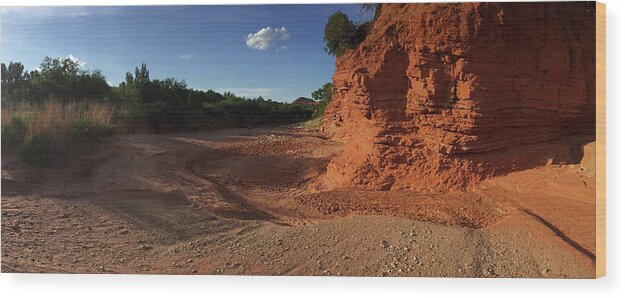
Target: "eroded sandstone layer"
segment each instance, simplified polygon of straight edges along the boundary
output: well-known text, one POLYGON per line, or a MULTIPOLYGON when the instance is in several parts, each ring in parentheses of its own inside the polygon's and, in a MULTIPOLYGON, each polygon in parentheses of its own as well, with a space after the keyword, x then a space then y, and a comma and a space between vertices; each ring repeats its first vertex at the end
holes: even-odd
POLYGON ((324 183, 330 187, 356 186, 373 189, 409 188, 419 190, 440 190, 466 187, 488 177, 552 162, 569 162, 577 156, 576 151, 548 146, 552 142, 574 134, 594 132, 595 110, 595 26, 594 4, 578 3, 450 3, 428 4, 383 4, 365 41, 355 50, 337 58, 333 99, 325 114, 323 130, 335 138, 345 141, 344 151, 329 164, 324 183))

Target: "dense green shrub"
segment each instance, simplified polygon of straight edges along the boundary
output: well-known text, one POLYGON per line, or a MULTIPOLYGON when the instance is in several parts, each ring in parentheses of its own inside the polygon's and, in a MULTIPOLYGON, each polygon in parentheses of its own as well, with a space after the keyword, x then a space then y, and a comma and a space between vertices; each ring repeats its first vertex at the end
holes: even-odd
POLYGON ((27 130, 27 126, 23 118, 17 117, 13 117, 6 125, 2 125, 2 129, 1 134, 2 135, 1 142, 3 148, 13 148, 17 146, 21 145, 25 137, 27 130))
POLYGON ((266 100, 261 98, 254 99, 236 98, 231 98, 221 101, 213 103, 207 103, 203 105, 203 112, 210 115, 229 118, 239 121, 243 121, 256 118, 263 116, 276 122, 283 122, 289 120, 297 119, 301 120, 310 118, 313 111, 310 107, 288 104, 266 100))
POLYGON ((101 137, 112 135, 113 131, 112 127, 108 125, 104 125, 96 123, 91 119, 84 117, 75 119, 71 121, 71 139, 73 143, 80 143, 89 142, 97 140, 101 137))
POLYGON ((57 163, 62 159, 66 149, 65 145, 61 140, 50 134, 36 134, 27 139, 21 147, 20 152, 23 161, 30 164, 38 166, 46 166, 53 163, 57 163))
POLYGON ((161 101, 152 102, 146 103, 143 106, 146 118, 153 128, 155 132, 159 131, 163 122, 172 122, 174 118, 169 116, 168 110, 168 105, 161 101))

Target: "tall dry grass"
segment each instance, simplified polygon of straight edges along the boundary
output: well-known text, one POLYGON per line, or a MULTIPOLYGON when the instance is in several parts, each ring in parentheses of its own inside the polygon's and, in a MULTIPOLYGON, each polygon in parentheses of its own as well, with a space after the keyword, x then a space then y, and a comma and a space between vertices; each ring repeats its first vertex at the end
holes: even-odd
POLYGON ((92 143, 100 137, 112 132, 112 118, 113 112, 111 106, 107 104, 94 102, 63 102, 54 100, 36 104, 25 102, 2 105, 1 121, 2 127, 2 149, 17 149, 25 162, 36 165, 42 166, 60 162, 71 152, 82 152, 88 149, 92 143))
POLYGON ((3 130, 8 127, 17 122, 22 122, 26 130, 24 137, 27 139, 37 135, 49 135, 59 139, 63 139, 71 137, 75 132, 76 124, 80 122, 84 122, 88 123, 94 127, 109 128, 112 126, 112 107, 107 104, 95 102, 69 102, 65 103, 57 100, 52 100, 37 104, 25 102, 21 102, 13 104, 7 104, 2 106, 2 126, 3 130))

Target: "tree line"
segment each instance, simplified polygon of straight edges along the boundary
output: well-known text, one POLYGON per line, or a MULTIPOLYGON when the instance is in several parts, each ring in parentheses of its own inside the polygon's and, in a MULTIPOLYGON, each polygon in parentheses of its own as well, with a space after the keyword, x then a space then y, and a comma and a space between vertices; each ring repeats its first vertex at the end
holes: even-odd
POLYGON ((306 120, 315 112, 312 108, 278 102, 261 97, 249 98, 236 95, 230 92, 221 93, 211 90, 206 91, 189 88, 185 81, 172 78, 160 79, 152 79, 145 63, 135 68, 134 72, 126 73, 125 80, 117 86, 109 86, 103 74, 98 70, 89 70, 81 68, 78 62, 68 58, 52 58, 46 57, 37 69, 27 72, 21 62, 2 63, 1 83, 2 91, 1 97, 3 106, 17 102, 41 103, 51 100, 66 102, 85 101, 95 101, 109 104, 114 107, 115 117, 122 123, 148 122, 157 133, 161 128, 198 129, 204 127, 219 126, 220 123, 228 123, 228 126, 285 123, 306 120))

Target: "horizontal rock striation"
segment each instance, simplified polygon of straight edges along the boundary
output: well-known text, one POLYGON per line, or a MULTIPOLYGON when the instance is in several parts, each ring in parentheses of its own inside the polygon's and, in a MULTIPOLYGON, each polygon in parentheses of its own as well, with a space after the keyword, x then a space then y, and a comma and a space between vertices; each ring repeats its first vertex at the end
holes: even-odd
POLYGON ((337 58, 332 101, 326 111, 323 129, 335 139, 342 139, 345 143, 344 152, 331 161, 323 183, 332 187, 357 186, 372 189, 411 188, 417 190, 437 190, 463 188, 491 176, 552 162, 566 162, 578 157, 575 151, 530 145, 550 142, 572 134, 594 132, 595 102, 595 25, 594 4, 578 3, 449 3, 427 4, 383 4, 365 41, 356 49, 337 58))

